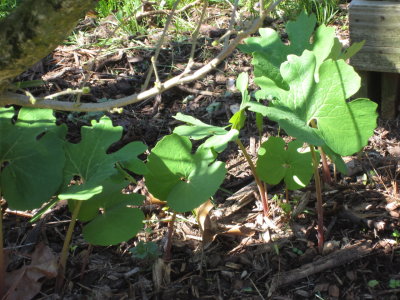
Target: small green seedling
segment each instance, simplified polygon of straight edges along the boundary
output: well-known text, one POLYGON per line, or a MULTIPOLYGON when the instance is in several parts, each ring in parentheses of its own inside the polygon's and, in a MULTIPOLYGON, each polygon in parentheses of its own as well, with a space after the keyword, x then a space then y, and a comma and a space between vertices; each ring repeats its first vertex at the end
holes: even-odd
POLYGON ((379 285, 379 281, 377 280, 369 280, 367 284, 368 284, 368 287, 373 288, 374 288, 379 285))
POLYGON ((286 187, 290 190, 295 190, 307 186, 313 174, 313 170, 312 159, 310 151, 301 151, 303 148, 303 143, 298 141, 289 142, 285 150, 286 145, 285 141, 279 137, 270 137, 267 141, 262 144, 259 150, 256 170, 261 179, 265 182, 269 184, 275 185, 284 180, 286 187))
POLYGON ((154 242, 146 242, 140 241, 137 245, 129 250, 131 252, 132 256, 138 259, 147 260, 154 260, 161 255, 161 253, 159 249, 157 244, 154 242))
POLYGON ((400 288, 400 280, 398 279, 390 279, 389 282, 388 286, 390 287, 388 288, 395 289, 400 288))

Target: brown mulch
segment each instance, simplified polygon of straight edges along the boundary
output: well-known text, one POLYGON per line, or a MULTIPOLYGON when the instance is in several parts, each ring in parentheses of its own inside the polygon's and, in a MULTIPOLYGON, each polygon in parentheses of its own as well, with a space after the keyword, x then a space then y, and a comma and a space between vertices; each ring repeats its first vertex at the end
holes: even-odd
MULTIPOLYGON (((242 154, 232 145, 218 158, 227 162, 228 173, 225 181, 215 197, 216 208, 209 213, 205 230, 201 231, 195 218, 191 214, 179 215, 173 239, 171 261, 165 261, 161 257, 136 258, 128 251, 140 241, 156 243, 161 253, 166 242, 168 214, 148 198, 142 209, 149 218, 144 231, 135 238, 118 246, 108 247, 89 246, 82 238, 80 225, 75 229, 62 296, 54 294, 54 279, 43 280, 45 276, 40 274, 41 289, 35 299, 271 299, 400 299, 400 264, 399 231, 400 201, 399 194, 400 119, 389 121, 381 120, 363 155, 346 158, 353 174, 346 176, 338 175, 334 184, 324 187, 326 246, 322 254, 317 253, 315 198, 313 186, 289 194, 293 212, 298 206, 305 205, 295 217, 282 209, 286 194, 282 186, 270 187, 271 217, 267 223, 260 218, 262 211, 248 167, 242 154), (398 287, 389 287, 389 280, 398 280, 398 287), (371 280, 376 280, 377 284, 372 287, 371 280)), ((181 88, 175 88, 163 94, 160 99, 151 99, 125 108, 122 114, 106 113, 114 123, 124 128, 124 136, 116 148, 134 140, 141 140, 151 148, 163 136, 170 133, 179 123, 171 117, 180 111, 212 124, 225 125, 231 114, 230 106, 241 101, 238 93, 226 93, 228 81, 242 71, 251 70, 250 58, 236 51, 233 56, 205 78, 181 88), (210 105, 217 108, 211 112, 210 105)), ((133 47, 133 40, 127 38, 122 42, 124 51, 116 50, 107 55, 99 54, 97 47, 60 46, 48 57, 20 76, 19 80, 45 79, 46 85, 30 89, 36 95, 45 95, 68 88, 78 88, 84 83, 91 87, 91 94, 82 97, 82 101, 96 101, 100 99, 124 97, 140 90, 151 55, 147 47, 133 47), (98 58, 89 73, 84 65, 94 57, 98 58)), ((5 247, 11 255, 8 267, 9 272, 37 262, 35 248, 45 252, 49 262, 53 254, 60 253, 70 215, 65 205, 61 203, 36 225, 28 223, 30 212, 18 213, 7 211, 4 219, 5 247)), ((159 74, 162 79, 179 72, 190 53, 190 44, 172 42, 161 53, 159 74)), ((58 120, 69 125, 69 138, 73 141, 79 139, 79 128, 101 115, 93 114, 57 112, 58 120)), ((240 137, 254 157, 258 142, 253 125, 247 125, 240 137)), ((212 47, 208 35, 203 35, 202 50, 211 56, 216 50, 212 47)), ((266 122, 265 129, 270 136, 279 130, 274 123, 266 122)), ((207 61, 207 57, 197 57, 198 61, 207 61)))

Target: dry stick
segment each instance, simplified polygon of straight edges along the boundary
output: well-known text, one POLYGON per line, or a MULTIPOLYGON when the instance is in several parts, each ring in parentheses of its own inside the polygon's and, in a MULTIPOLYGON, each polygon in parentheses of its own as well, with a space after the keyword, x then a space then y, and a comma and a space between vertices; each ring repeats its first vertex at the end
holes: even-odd
MULTIPOLYGON (((5 263, 4 253, 3 234, 3 224, 2 219, 3 217, 1 205, 0 206, 0 299, 2 299, 5 292, 5 272, 6 268, 5 263)), ((1 196, 1 192, 0 194, 1 196)))
MULTIPOLYGON (((234 4, 233 5, 233 9, 229 25, 228 30, 228 32, 230 32, 234 29, 233 28, 236 18, 236 14, 239 0, 235 0, 234 4)), ((230 34, 227 34, 225 38, 224 44, 224 48, 226 48, 228 46, 230 34)))
POLYGON ((195 30, 192 35, 192 39, 191 44, 192 44, 189 58, 188 63, 182 75, 187 74, 191 69, 194 63, 194 58, 195 50, 197 46, 197 41, 198 35, 200 31, 200 28, 204 20, 206 12, 208 5, 208 1, 204 1, 204 3, 200 18, 200 19, 195 30))
MULTIPOLYGON (((180 1, 181 0, 176 0, 170 13, 169 14, 161 36, 156 46, 156 48, 155 53, 152 59, 154 59, 154 63, 157 62, 161 47, 164 42, 165 37, 168 31, 169 26, 172 20, 175 13, 177 7, 180 1)), ((142 92, 146 90, 149 84, 152 74, 154 70, 152 64, 148 71, 146 79, 141 91, 143 91, 142 92)))
POLYGON ((242 143, 238 138, 235 142, 236 142, 246 159, 248 163, 252 173, 257 185, 261 199, 262 199, 263 211, 265 217, 268 217, 269 207, 268 208, 267 193, 266 186, 262 183, 256 172, 256 168, 248 153, 246 149, 242 143))
POLYGON ((316 190, 316 194, 317 200, 316 207, 318 219, 317 231, 318 239, 318 249, 320 253, 322 253, 324 242, 323 221, 323 209, 321 182, 319 174, 318 166, 319 162, 317 160, 316 154, 314 148, 314 146, 310 145, 314 170, 314 177, 316 190))
POLYGON ((67 260, 69 252, 69 248, 72 237, 73 232, 80 209, 82 202, 83 201, 76 201, 76 205, 74 209, 64 242, 59 262, 58 269, 58 273, 55 286, 56 292, 60 292, 63 284, 64 282, 64 278, 67 260))
MULTIPOLYGON (((166 10, 158 10, 148 11, 136 14, 136 19, 139 20, 143 18, 144 17, 151 16, 159 14, 168 14, 172 11, 164 9, 166 10)), ((193 6, 197 5, 201 0, 197 0, 191 3, 190 3, 176 11, 176 13, 180 13, 184 11, 193 6)))
POLYGON ((374 248, 368 243, 359 243, 337 251, 330 254, 317 260, 293 270, 275 275, 272 280, 270 291, 270 295, 279 288, 285 285, 287 285, 317 273, 322 272, 329 269, 334 268, 361 258, 371 253, 374 248))
MULTIPOLYGON (((87 112, 102 111, 106 111, 114 108, 136 103, 145 100, 174 87, 178 85, 187 83, 201 78, 205 76, 234 51, 239 43, 245 38, 255 32, 262 25, 267 13, 274 9, 282 0, 278 0, 270 5, 268 9, 262 12, 260 18, 256 19, 246 31, 239 32, 236 38, 232 40, 227 48, 222 50, 215 58, 198 70, 193 73, 185 76, 179 75, 164 82, 160 88, 153 87, 143 92, 134 94, 120 99, 116 99, 101 103, 83 103, 79 106, 76 106, 75 103, 61 101, 45 100, 39 101, 34 104, 29 101, 29 97, 24 95, 8 92, 0 94, 0 105, 7 105, 12 104, 29 107, 44 108, 49 108, 54 110, 71 111, 87 112)), ((259 1, 263 4, 263 0, 259 1)))

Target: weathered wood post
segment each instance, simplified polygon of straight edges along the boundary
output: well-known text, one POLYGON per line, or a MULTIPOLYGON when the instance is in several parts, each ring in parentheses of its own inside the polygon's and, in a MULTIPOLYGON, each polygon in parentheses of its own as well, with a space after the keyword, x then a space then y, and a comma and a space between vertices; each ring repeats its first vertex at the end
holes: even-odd
POLYGON ((366 42, 362 50, 353 57, 350 62, 360 73, 362 77, 362 86, 358 96, 371 98, 375 100, 380 100, 380 104, 381 116, 386 119, 390 119, 395 118, 398 112, 398 106, 400 102, 400 0, 382 1, 358 0, 354 0, 350 3, 349 10, 349 18, 350 42, 356 42, 365 40, 366 42))

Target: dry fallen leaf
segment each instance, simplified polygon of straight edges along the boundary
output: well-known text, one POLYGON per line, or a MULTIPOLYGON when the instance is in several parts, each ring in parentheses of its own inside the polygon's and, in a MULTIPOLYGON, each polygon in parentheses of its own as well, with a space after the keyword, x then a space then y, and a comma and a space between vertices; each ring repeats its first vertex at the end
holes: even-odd
POLYGON ((31 256, 31 264, 23 266, 21 268, 8 273, 6 279, 6 288, 7 292, 3 300, 25 300, 32 299, 35 295, 39 293, 43 282, 39 281, 44 277, 49 278, 55 278, 57 274, 57 259, 48 246, 43 243, 39 243, 36 247, 31 256))
POLYGON ((210 200, 208 200, 197 208, 195 211, 196 211, 196 217, 200 227, 200 229, 202 233, 202 238, 203 244, 205 248, 215 239, 217 229, 217 225, 211 220, 209 212, 213 209, 214 206, 210 200))

